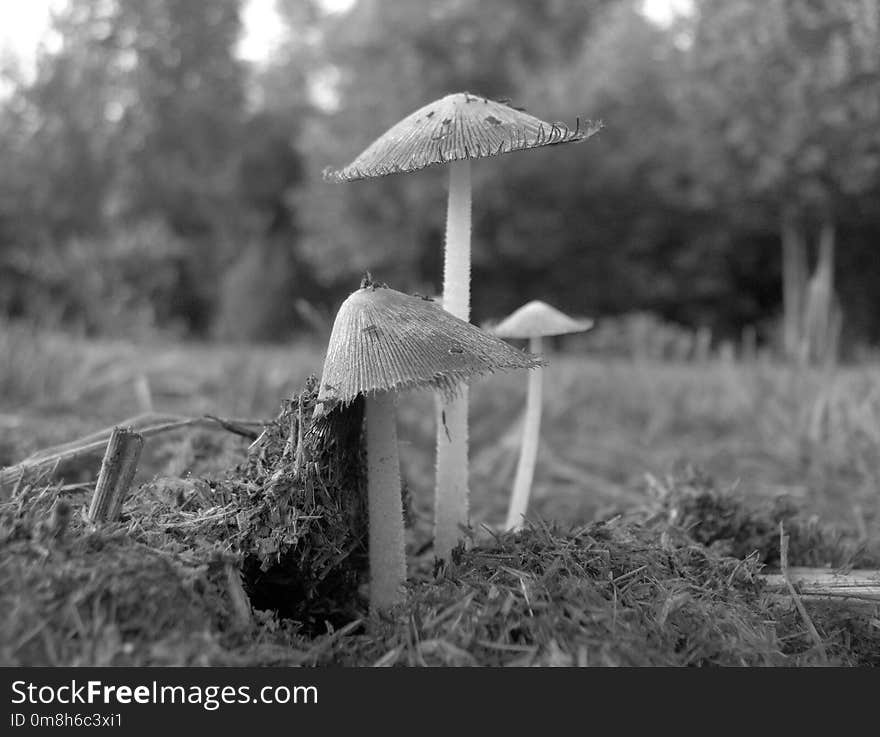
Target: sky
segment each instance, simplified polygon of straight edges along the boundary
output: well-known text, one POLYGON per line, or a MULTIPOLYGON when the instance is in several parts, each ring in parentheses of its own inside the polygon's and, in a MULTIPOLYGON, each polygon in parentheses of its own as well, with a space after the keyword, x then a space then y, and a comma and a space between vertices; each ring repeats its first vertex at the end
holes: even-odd
MULTIPOLYGON (((0 0, 0 57, 11 52, 27 69, 32 66, 40 42, 45 39, 48 28, 51 8, 64 0, 0 0)), ((275 0, 245 0, 243 19, 245 31, 239 45, 239 57, 258 63, 268 60, 282 37, 281 29, 282 23, 275 9, 275 0)), ((659 24, 669 24, 678 13, 685 12, 692 6, 692 0, 643 0, 643 13, 659 24)), ((343 11, 352 5, 355 0, 321 0, 328 11, 343 11)))
POLYGON ((694 0, 643 0, 642 10, 643 14, 658 24, 667 26, 673 22, 677 16, 684 15, 690 12, 693 8, 693 4, 694 0))
POLYGON ((39 40, 44 33, 48 23, 50 0, 0 0, 0 54, 8 51, 13 53, 20 58, 26 58, 33 55, 39 40))
MULTIPOLYGON (((41 41, 45 39, 50 19, 50 10, 64 0, 0 0, 0 54, 10 52, 27 66, 31 65, 41 41)), ((275 0, 246 0, 243 18, 245 32, 239 45, 239 55, 245 59, 258 62, 267 59, 281 38, 281 21, 275 9, 275 0)), ((325 0, 325 5, 330 9, 343 9, 354 0, 325 0)))

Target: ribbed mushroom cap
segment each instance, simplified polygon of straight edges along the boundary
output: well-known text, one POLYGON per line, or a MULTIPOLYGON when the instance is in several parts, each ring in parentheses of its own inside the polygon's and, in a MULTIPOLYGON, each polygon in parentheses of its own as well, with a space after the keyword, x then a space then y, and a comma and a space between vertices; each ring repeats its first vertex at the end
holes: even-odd
POLYGON ((574 319, 545 303, 536 299, 522 306, 501 322, 495 326, 492 332, 501 337, 519 339, 560 335, 585 331, 591 328, 594 320, 588 319, 574 319))
POLYGON ((578 121, 575 130, 562 123, 548 123, 504 103, 493 101, 466 92, 452 94, 428 104, 408 116, 380 136, 349 165, 337 171, 329 167, 324 170, 324 178, 330 181, 348 181, 414 171, 433 165, 457 160, 483 158, 519 150, 583 140, 591 136, 601 128, 601 123, 578 121))
POLYGON ((318 392, 316 414, 325 414, 339 403, 348 404, 361 394, 432 387, 453 395, 459 384, 477 376, 499 370, 534 368, 542 364, 540 360, 513 347, 496 337, 452 315, 430 300, 412 296, 384 287, 369 286, 352 293, 340 307, 333 326, 318 392))

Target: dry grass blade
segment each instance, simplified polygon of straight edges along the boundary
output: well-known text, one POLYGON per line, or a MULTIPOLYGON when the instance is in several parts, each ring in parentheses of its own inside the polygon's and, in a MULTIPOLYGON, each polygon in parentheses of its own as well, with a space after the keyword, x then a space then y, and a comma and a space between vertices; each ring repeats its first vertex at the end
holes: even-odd
POLYGON ((781 574, 788 590, 814 642, 823 662, 827 663, 827 655, 823 641, 815 627, 798 592, 790 580, 788 564, 788 554, 789 538, 784 532, 784 526, 781 521, 779 525, 780 543, 781 574))
POLYGON ((398 645, 388 651, 377 660, 373 662, 371 667, 377 668, 386 667, 392 667, 397 662, 404 646, 398 645))
POLYGON ((205 415, 203 419, 211 421, 215 423, 228 432, 239 435, 252 441, 256 440, 259 434, 253 427, 264 427, 266 423, 257 421, 235 420, 220 418, 213 415, 205 415))
POLYGON ((303 658, 303 662, 308 662, 314 665, 323 653, 330 649, 335 643, 355 631, 364 621, 361 617, 350 622, 341 628, 327 635, 322 639, 307 652, 303 658))
POLYGON ((235 566, 227 562, 224 567, 228 591, 233 607, 236 619, 239 625, 243 628, 248 628, 253 624, 253 620, 250 602, 242 585, 240 570, 235 566))

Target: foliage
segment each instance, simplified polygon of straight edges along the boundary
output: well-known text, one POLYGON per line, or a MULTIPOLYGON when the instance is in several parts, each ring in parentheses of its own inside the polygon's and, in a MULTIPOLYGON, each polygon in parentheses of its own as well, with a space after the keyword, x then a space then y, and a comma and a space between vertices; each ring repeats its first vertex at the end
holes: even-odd
MULTIPOLYGON (((286 30, 279 52, 261 67, 249 67, 236 56, 242 0, 190 4, 179 0, 71 0, 56 16, 54 42, 41 53, 35 78, 10 74, 11 93, 0 107, 0 313, 26 317, 49 313, 66 324, 93 323, 105 297, 100 289, 86 299, 53 289, 46 263, 62 274, 77 258, 77 242, 111 254, 127 229, 160 222, 174 248, 157 247, 157 269, 172 286, 174 308, 149 313, 158 326, 204 335, 283 340, 308 326, 299 304, 330 312, 367 268, 401 289, 436 294, 440 286, 446 184, 442 168, 375 181, 330 186, 319 178, 324 166, 344 164, 400 117, 444 93, 466 90, 511 101, 546 119, 573 122, 576 116, 605 120, 604 132, 583 145, 552 147, 477 163, 474 168, 474 314, 477 321, 509 312, 527 299, 552 297, 560 308, 594 316, 644 311, 736 341, 744 328, 755 329, 759 343, 776 347, 785 333, 776 324, 783 305, 783 222, 807 248, 796 282, 805 291, 815 233, 831 225, 837 247, 812 308, 818 324, 833 324, 838 297, 846 350, 880 337, 877 260, 871 257, 880 227, 880 181, 878 19, 874 0, 775 0, 767 2, 700 0, 692 14, 666 27, 646 19, 637 0, 555 0, 539 3, 359 0, 344 12, 332 12, 314 0, 284 0, 278 5, 286 30)), ((135 318, 121 317, 118 333, 147 314, 134 299, 135 318)))
POLYGON ((799 565, 815 568, 875 568, 880 566, 880 547, 858 539, 858 535, 822 524, 816 516, 805 519, 792 499, 780 496, 745 506, 735 489, 717 489, 713 479, 692 469, 689 473, 676 478, 668 487, 660 486, 657 490, 661 508, 671 522, 687 531, 692 538, 719 553, 742 559, 756 555, 761 563, 778 568, 780 564, 780 526, 790 538, 789 556, 799 565))
POLYGON ((247 113, 244 68, 233 52, 240 30, 239 0, 205 4, 171 0, 92 2, 73 0, 54 18, 55 32, 63 40, 59 50, 41 55, 37 75, 3 106, 0 128, 0 162, 5 170, 17 172, 0 186, 0 280, 9 284, 2 307, 6 314, 31 315, 42 308, 41 296, 49 295, 61 324, 82 323, 98 331, 121 332, 146 319, 152 326, 204 333, 210 329, 219 299, 217 280, 245 242, 267 238, 284 239, 293 232, 292 220, 284 204, 284 192, 300 175, 299 162, 277 120, 247 113), (112 266, 131 240, 143 247, 143 283, 136 283, 112 266), (59 292, 56 275, 74 272, 88 264, 88 281, 102 282, 77 294, 78 282, 59 292), (131 289, 137 293, 124 305, 106 291, 131 289), (144 238, 142 223, 147 223, 163 237, 144 238), (169 290, 149 281, 146 271, 155 270, 153 281, 164 279, 169 290), (140 303, 149 304, 147 316, 140 303))
POLYGON ((860 193, 875 180, 880 161, 880 138, 875 121, 880 114, 878 28, 876 4, 859 0, 840 2, 806 2, 802 0, 777 0, 763 4, 703 0, 694 25, 693 49, 688 58, 694 71, 696 101, 704 140, 718 134, 724 146, 705 151, 720 165, 724 153, 735 170, 717 166, 705 169, 706 176, 730 187, 745 187, 749 195, 765 198, 771 208, 789 199, 801 207, 824 207, 834 210, 839 198, 860 193))
MULTIPOLYGON (((688 54, 688 106, 691 111, 692 161, 698 200, 752 212, 752 217, 780 230, 783 248, 787 351, 823 355, 834 338, 824 326, 836 320, 837 305, 833 302, 835 229, 852 223, 851 206, 875 190, 880 168, 880 56, 880 22, 876 3, 857 0, 842 2, 786 0, 762 3, 702 1, 691 27, 692 45, 688 54), (820 231, 822 243, 815 248, 817 267, 808 289, 806 278, 810 260, 807 236, 820 231)), ((841 241, 842 248, 865 251, 867 244, 855 242, 849 232, 841 241)), ((858 292, 869 286, 870 277, 858 280, 858 292)))

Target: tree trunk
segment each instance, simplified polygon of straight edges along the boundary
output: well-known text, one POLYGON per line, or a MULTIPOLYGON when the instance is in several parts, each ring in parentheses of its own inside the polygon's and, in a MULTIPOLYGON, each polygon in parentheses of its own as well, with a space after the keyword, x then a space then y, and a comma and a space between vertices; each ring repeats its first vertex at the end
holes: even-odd
POLYGON ((830 218, 826 218, 823 222, 820 234, 817 265, 808 287, 804 318, 803 353, 802 357, 808 361, 814 361, 819 363, 832 362, 836 359, 837 340, 841 322, 837 314, 834 291, 834 270, 836 235, 835 225, 830 218))
POLYGON ((802 345, 804 309, 807 280, 806 245, 801 225, 793 208, 786 207, 783 212, 781 228, 783 264, 783 347, 786 357, 793 358, 798 356, 802 345))

